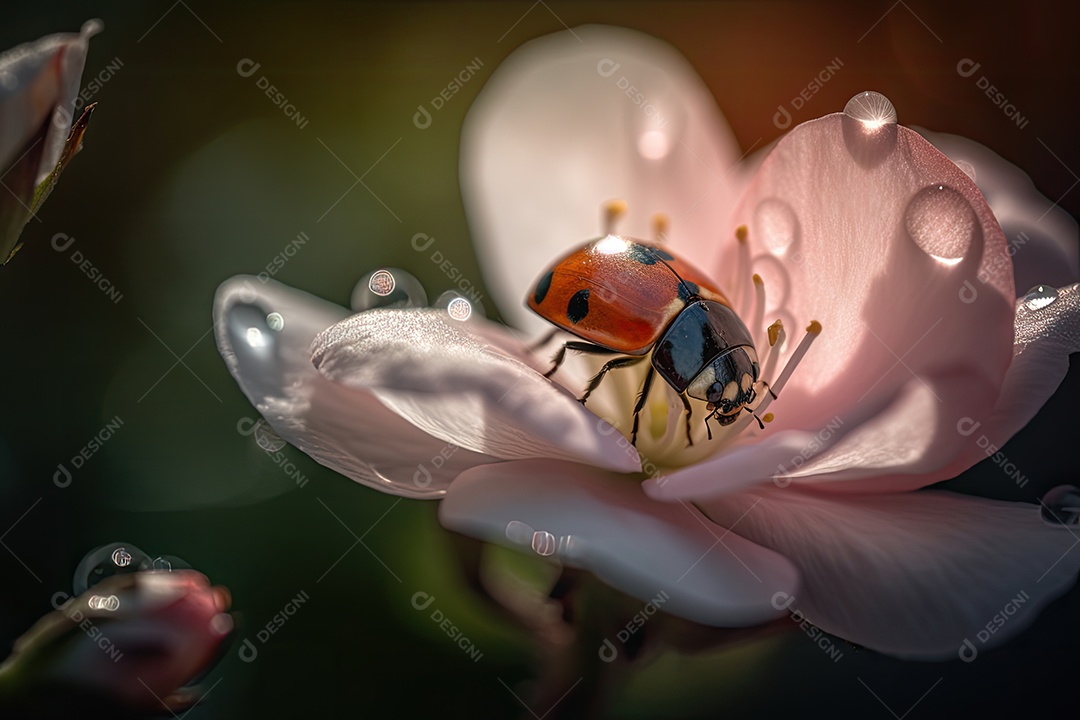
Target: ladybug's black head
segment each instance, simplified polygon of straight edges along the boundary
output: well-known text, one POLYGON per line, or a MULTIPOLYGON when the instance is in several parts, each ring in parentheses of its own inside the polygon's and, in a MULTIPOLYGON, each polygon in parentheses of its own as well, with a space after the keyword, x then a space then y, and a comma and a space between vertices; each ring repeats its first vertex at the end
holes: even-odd
POLYGON ((759 367, 755 350, 752 346, 738 346, 716 358, 704 368, 687 389, 687 393, 692 397, 708 402, 716 420, 723 426, 733 423, 743 408, 753 403, 756 398, 754 386, 759 374, 759 367))

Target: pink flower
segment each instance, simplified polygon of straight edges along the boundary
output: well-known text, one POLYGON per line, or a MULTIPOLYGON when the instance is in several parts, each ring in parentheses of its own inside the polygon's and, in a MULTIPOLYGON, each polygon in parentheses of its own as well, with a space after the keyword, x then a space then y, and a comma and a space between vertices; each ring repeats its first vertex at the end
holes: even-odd
MULTIPOLYGON (((115 710, 146 712, 178 711, 198 701, 195 691, 184 686, 213 662, 224 639, 233 629, 232 617, 226 613, 230 599, 226 588, 210 585, 206 577, 189 569, 166 572, 141 572, 110 576, 77 597, 69 598, 60 593, 53 597, 58 609, 42 618, 14 644, 14 652, 0 668, 4 699, 50 708, 52 702, 65 702, 73 696, 104 703, 115 710)), ((87 706, 77 710, 88 713, 87 706)))
POLYGON ((435 310, 377 309, 358 314, 272 282, 240 276, 221 285, 215 303, 218 347, 246 395, 280 435, 323 464, 363 484, 406 497, 441 498, 440 521, 454 531, 552 556, 645 601, 666 592, 665 611, 708 625, 749 627, 797 610, 826 631, 882 652, 927 660, 954 658, 972 642, 985 649, 1015 634, 1075 581, 1080 556, 1071 532, 1042 523, 1038 505, 999 502, 920 488, 957 475, 1006 442, 1054 392, 1080 342, 1076 224, 1033 190, 1024 175, 984 149, 956 138, 933 136, 979 183, 915 131, 896 124, 891 104, 875 93, 859 94, 845 111, 802 124, 761 157, 743 159, 708 92, 685 60, 665 44, 632 31, 591 26, 534 40, 517 51, 495 72, 471 110, 463 132, 461 173, 464 198, 488 286, 507 321, 526 334, 477 319, 457 323, 435 310), (824 328, 769 409, 776 417, 763 431, 744 423, 708 442, 697 406, 694 445, 686 448, 679 399, 656 384, 646 405, 636 451, 625 438, 641 374, 621 369, 582 406, 575 398, 597 365, 577 357, 549 382, 550 350, 534 355, 523 340, 546 328, 521 302, 550 262, 590 236, 602 234, 600 209, 614 197, 627 201, 628 213, 611 221, 627 236, 666 234, 669 247, 721 283, 757 340, 766 379, 775 381, 813 319, 824 328), (1017 253, 1017 276, 1038 276, 1062 284, 1017 300, 1012 259, 1003 226, 1027 230, 1032 252, 1017 253), (1020 592, 1031 599, 984 643, 976 634, 1020 592), (766 326, 779 318, 789 336, 770 348, 766 326), (671 228, 650 219, 665 212, 671 228))

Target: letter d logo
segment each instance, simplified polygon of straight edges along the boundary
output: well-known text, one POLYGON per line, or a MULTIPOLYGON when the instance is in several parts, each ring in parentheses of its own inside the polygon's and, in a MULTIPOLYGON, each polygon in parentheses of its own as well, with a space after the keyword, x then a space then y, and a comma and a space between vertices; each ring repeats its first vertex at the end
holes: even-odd
POLYGON ((426 129, 432 124, 432 117, 423 105, 418 105, 418 109, 413 118, 413 124, 420 130, 426 129))
POLYGON ((245 638, 238 651, 238 655, 243 662, 249 663, 257 659, 258 651, 256 647, 249 639, 245 638))

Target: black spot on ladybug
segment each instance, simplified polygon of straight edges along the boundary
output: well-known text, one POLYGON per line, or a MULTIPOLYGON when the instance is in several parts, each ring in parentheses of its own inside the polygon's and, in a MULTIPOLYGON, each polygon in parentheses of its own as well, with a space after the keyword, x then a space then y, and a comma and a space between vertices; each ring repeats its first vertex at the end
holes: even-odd
POLYGON ((626 256, 630 259, 641 264, 648 265, 654 265, 657 261, 657 257, 654 250, 648 247, 636 244, 631 244, 627 247, 626 256))
POLYGON ((553 278, 553 270, 549 270, 540 280, 537 285, 534 294, 534 300, 536 304, 541 304, 548 292, 553 278))
POLYGON ((588 300, 590 295, 590 289, 583 289, 575 293, 568 302, 567 311, 567 316, 571 323, 575 324, 581 321, 589 312, 588 300))
POLYGON ((689 302, 691 298, 699 296, 699 288, 695 283, 681 279, 678 286, 678 297, 684 302, 689 302))

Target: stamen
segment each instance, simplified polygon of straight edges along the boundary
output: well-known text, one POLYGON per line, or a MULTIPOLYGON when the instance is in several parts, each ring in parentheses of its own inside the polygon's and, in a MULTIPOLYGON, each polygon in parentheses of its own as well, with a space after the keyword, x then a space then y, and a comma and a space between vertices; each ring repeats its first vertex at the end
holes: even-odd
POLYGON ((669 220, 667 215, 662 213, 656 213, 652 219, 655 243, 662 244, 666 242, 668 237, 669 220))
POLYGON ((755 273, 752 278, 755 292, 755 306, 752 324, 750 327, 754 328, 755 341, 760 347, 761 339, 759 335, 760 329, 763 325, 764 310, 766 297, 764 283, 759 274, 755 273))
MULTIPOLYGON (((815 319, 807 329, 807 333, 787 363, 779 378, 771 386, 766 382, 760 380, 757 384, 763 386, 765 392, 761 393, 764 397, 751 414, 749 406, 744 409, 748 412, 741 413, 736 422, 726 428, 727 433, 738 435, 752 422, 760 417, 759 424, 763 421, 770 422, 775 418, 772 413, 761 414, 779 394, 790 377, 798 363, 806 353, 813 341, 821 331, 821 324, 815 319)), ((770 356, 770 367, 775 364, 774 358, 779 355, 779 346, 774 346, 770 356)), ((761 377, 770 377, 763 373, 761 377)))
POLYGON ((605 234, 609 235, 614 234, 615 224, 620 219, 627 213, 628 209, 627 203, 620 199, 614 199, 607 202, 603 205, 603 225, 605 234))
POLYGON ((770 348, 760 376, 765 378, 774 377, 774 372, 783 346, 786 338, 786 334, 782 322, 778 319, 773 324, 768 327, 767 332, 770 348))
POLYGON ((808 327, 802 340, 788 360, 782 372, 769 388, 770 392, 756 410, 761 413, 771 402, 773 398, 778 397, 797 366, 808 351, 810 347, 822 330, 821 324, 814 319, 808 327))
POLYGON ((747 299, 746 294, 746 285, 744 279, 749 272, 751 263, 750 258, 750 251, 748 241, 748 229, 744 224, 735 229, 735 234, 738 245, 738 255, 736 265, 736 276, 733 280, 732 287, 735 294, 736 306, 736 312, 745 316, 747 299))

